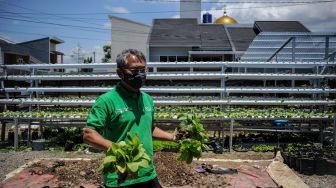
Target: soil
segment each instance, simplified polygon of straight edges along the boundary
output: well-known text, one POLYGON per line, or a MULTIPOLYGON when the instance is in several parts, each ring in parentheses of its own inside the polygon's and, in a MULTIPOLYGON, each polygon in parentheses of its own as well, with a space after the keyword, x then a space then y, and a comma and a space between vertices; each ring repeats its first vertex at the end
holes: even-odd
POLYGON ((296 172, 297 175, 311 188, 335 188, 336 182, 336 176, 334 175, 322 175, 324 176, 318 175, 306 175, 300 174, 296 172))
POLYGON ((226 187, 230 186, 230 180, 229 180, 221 175, 218 175, 206 173, 197 173, 193 168, 198 164, 193 162, 190 166, 185 163, 177 160, 177 154, 169 152, 159 152, 155 154, 155 160, 156 160, 155 164, 157 173, 160 181, 163 186, 172 187, 188 186, 195 187, 222 187, 220 186, 226 187))
POLYGON ((84 161, 57 161, 43 160, 39 162, 34 164, 29 170, 32 175, 35 174, 41 175, 42 174, 50 174, 55 175, 59 187, 75 187, 79 185, 86 187, 90 185, 94 185, 98 186, 103 185, 103 179, 101 173, 97 172, 97 170, 100 164, 101 159, 94 159, 96 160, 84 161))
MULTIPOLYGON (((212 159, 225 158, 234 159, 235 154, 226 154, 226 156, 221 155, 205 154, 202 161, 194 161, 189 165, 183 162, 177 160, 177 154, 172 152, 155 152, 155 165, 158 177, 163 187, 236 187, 237 183, 241 183, 247 179, 250 179, 250 184, 261 187, 277 187, 268 175, 264 168, 271 162, 266 161, 256 162, 248 162, 212 161, 209 157, 214 157, 212 159), (239 174, 216 174, 208 172, 198 173, 194 169, 204 163, 214 168, 222 167, 229 168, 235 168, 239 170, 239 174)), ((9 179, 3 188, 8 187, 14 188, 17 187, 28 187, 34 183, 35 187, 84 187, 88 188, 93 187, 102 187, 103 183, 102 175, 96 169, 99 167, 102 157, 90 160, 64 160, 62 161, 55 159, 42 160, 34 164, 20 173, 19 177, 9 179), (33 181, 28 177, 33 178, 33 181)), ((248 159, 260 159, 260 154, 251 153, 248 159)), ((263 158, 271 158, 272 154, 265 154, 263 158)))
MULTIPOLYGON (((250 187, 277 187, 266 172, 266 168, 270 163, 271 161, 245 162, 234 162, 237 158, 236 153, 217 155, 219 154, 208 153, 204 153, 202 159, 194 161, 189 165, 180 161, 176 161, 177 157, 177 153, 161 152, 157 152, 155 155, 155 163, 158 176, 163 186, 170 187, 187 187, 185 186, 194 187, 235 187, 241 182, 240 179, 247 179, 251 178, 250 187), (194 169, 203 165, 211 166, 214 169, 230 168, 238 170, 238 174, 216 174, 208 172, 202 173, 198 173, 194 169), (226 159, 230 159, 227 162, 226 159), (265 176, 265 179, 261 178, 265 176)), ((267 159, 271 159, 274 155, 271 153, 264 153, 263 157, 254 152, 250 152, 243 155, 246 156, 238 159, 246 160, 254 160, 262 158, 267 159)))
MULTIPOLYGON (((273 156, 273 152, 259 153, 248 151, 250 152, 238 152, 219 154, 209 153, 203 153, 203 157, 199 160, 194 161, 189 165, 183 162, 177 161, 177 154, 172 152, 155 152, 155 165, 158 176, 162 186, 166 188, 171 188, 176 187, 180 188, 201 187, 277 187, 268 175, 265 169, 270 163, 273 156), (199 167, 205 163, 214 169, 227 168, 233 168, 238 170, 238 174, 216 174, 208 172, 200 173, 196 172, 195 168, 199 167)), ((0 166, 4 171, 4 175, 15 169, 10 166, 17 167, 33 159, 37 159, 42 157, 49 157, 54 159, 41 160, 37 163, 35 163, 29 168, 27 168, 17 175, 0 184, 0 187, 20 188, 27 187, 82 187, 87 188, 102 187, 103 182, 102 175, 96 171, 100 164, 103 155, 94 155, 70 153, 61 153, 61 155, 54 152, 50 153, 46 152, 37 152, 27 151, 29 152, 1 153, 0 157, 1 161, 0 166), (68 158, 79 158, 77 157, 91 158, 91 160, 58 160, 65 157, 68 158)), ((332 188, 336 183, 336 176, 329 175, 321 176, 314 175, 310 176, 297 174, 310 187, 321 187, 332 188)))

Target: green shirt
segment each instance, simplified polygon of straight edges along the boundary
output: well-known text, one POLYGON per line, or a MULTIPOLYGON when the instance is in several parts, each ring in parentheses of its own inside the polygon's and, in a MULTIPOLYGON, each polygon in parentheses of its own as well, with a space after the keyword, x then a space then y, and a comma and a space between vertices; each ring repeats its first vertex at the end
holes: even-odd
POLYGON ((155 119, 155 112, 153 100, 148 94, 141 92, 138 94, 127 91, 119 82, 112 90, 98 97, 89 114, 86 127, 94 129, 101 133, 103 137, 116 143, 125 140, 128 132, 133 136, 137 132, 140 142, 144 143, 144 147, 151 158, 151 161, 148 168, 140 168, 139 175, 136 179, 127 179, 122 183, 118 185, 117 182, 117 176, 116 172, 104 174, 104 182, 107 186, 112 187, 125 186, 142 182, 145 182, 153 179, 157 176, 154 168, 153 161, 152 132, 152 126, 155 119))

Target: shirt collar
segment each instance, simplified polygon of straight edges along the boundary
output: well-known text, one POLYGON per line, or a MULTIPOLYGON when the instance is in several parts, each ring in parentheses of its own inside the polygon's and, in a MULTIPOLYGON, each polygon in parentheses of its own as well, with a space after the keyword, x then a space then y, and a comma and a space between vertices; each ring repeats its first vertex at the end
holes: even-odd
POLYGON ((116 88, 115 86, 117 92, 121 94, 120 95, 126 98, 137 98, 139 94, 140 96, 141 94, 141 90, 138 95, 138 93, 131 92, 126 89, 121 83, 120 81, 118 84, 117 82, 116 88))

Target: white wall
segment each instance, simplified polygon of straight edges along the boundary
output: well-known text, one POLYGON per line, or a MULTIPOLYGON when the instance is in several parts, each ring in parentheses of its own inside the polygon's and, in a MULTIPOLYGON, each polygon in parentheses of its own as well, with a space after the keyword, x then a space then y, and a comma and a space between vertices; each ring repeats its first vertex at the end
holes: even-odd
POLYGON ((3 61, 3 54, 0 46, 0 64, 4 64, 3 61))
POLYGON ((115 16, 110 16, 112 30, 111 39, 112 39, 111 44, 111 56, 112 62, 115 62, 117 54, 119 54, 122 50, 132 48, 132 49, 136 49, 142 51, 145 55, 147 54, 147 50, 146 45, 148 37, 150 30, 150 26, 122 18, 114 17, 115 16))
POLYGON ((159 60, 159 56, 188 56, 188 51, 191 51, 191 47, 149 47, 149 57, 150 55, 149 61, 154 62, 158 62, 159 60))
POLYGON ((198 21, 198 23, 202 23, 200 22, 201 14, 201 0, 190 0, 186 1, 180 1, 180 18, 196 18, 198 21), (198 11, 195 11, 196 10, 198 11))
POLYGON ((50 43, 50 48, 49 46, 50 51, 56 51, 56 44, 51 42, 50 43))

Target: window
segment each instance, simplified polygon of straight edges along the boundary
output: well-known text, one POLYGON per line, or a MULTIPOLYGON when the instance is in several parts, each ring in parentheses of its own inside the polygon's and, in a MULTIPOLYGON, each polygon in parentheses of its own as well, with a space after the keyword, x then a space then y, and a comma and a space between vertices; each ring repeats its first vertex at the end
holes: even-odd
POLYGON ((169 56, 168 60, 169 58, 169 62, 176 62, 176 56, 169 56))
POLYGON ((160 56, 160 62, 167 62, 168 59, 167 56, 160 56))
POLYGON ((216 57, 212 57, 212 61, 218 62, 222 60, 222 57, 220 56, 214 56, 216 57))
POLYGON ((177 62, 188 62, 188 56, 177 56, 177 62))

